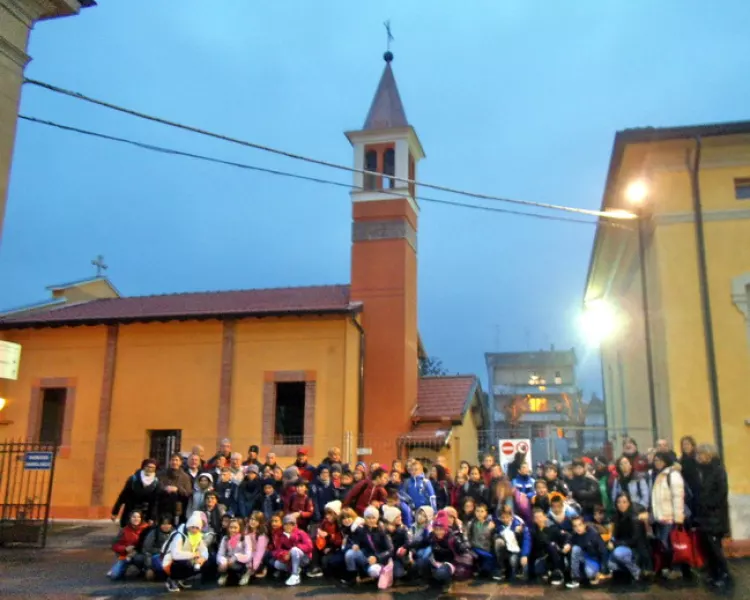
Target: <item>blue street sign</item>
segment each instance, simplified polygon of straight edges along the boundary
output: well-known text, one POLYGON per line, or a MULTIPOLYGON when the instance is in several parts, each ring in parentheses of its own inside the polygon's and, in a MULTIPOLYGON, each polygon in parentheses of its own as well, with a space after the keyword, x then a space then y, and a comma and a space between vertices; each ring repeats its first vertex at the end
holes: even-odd
POLYGON ((53 459, 53 452, 41 452, 26 452, 24 458, 24 470, 51 470, 53 459))

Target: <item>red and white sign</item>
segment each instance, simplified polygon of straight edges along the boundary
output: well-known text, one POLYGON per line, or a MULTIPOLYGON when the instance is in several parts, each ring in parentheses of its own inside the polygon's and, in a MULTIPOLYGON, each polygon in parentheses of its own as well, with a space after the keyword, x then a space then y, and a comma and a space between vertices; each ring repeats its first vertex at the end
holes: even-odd
POLYGON ((531 446, 530 439, 504 439, 499 440, 500 456, 500 463, 504 470, 507 470, 507 465, 512 462, 517 452, 525 454, 526 458, 525 462, 533 469, 533 465, 531 453, 531 446))

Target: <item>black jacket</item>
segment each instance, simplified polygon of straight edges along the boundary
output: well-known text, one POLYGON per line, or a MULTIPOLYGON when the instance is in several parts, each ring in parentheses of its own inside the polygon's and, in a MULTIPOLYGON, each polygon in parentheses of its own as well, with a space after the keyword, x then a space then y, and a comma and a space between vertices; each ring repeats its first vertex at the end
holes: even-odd
POLYGON ((587 524, 586 531, 582 534, 572 533, 571 538, 571 545, 575 546, 579 546, 586 556, 598 561, 601 563, 604 559, 606 554, 606 547, 599 533, 591 526, 587 524))
POLYGON ((542 529, 535 523, 531 525, 532 553, 536 556, 545 556, 548 552, 548 548, 552 545, 556 546, 558 550, 562 550, 565 545, 569 543, 571 538, 570 533, 566 531, 554 522, 548 520, 546 526, 542 529))
POLYGON ((632 508, 626 513, 616 512, 613 521, 614 528, 612 538, 612 542, 616 547, 623 546, 630 548, 633 552, 637 562, 641 568, 651 570, 651 553, 645 525, 637 516, 636 512, 632 508))
POLYGON ((484 503, 489 505, 489 494, 484 482, 480 480, 480 482, 468 481, 464 484, 462 492, 461 503, 468 496, 474 499, 475 504, 484 503))
POLYGON ((377 528, 371 529, 365 525, 357 528, 351 535, 353 543, 359 546, 360 549, 366 558, 375 556, 379 564, 385 565, 393 555, 393 544, 391 538, 382 524, 378 524, 377 528))
POLYGON ((584 475, 585 476, 574 476, 569 482, 569 488, 573 498, 581 507, 583 514, 588 515, 593 515, 594 507, 602 502, 600 490, 597 481, 584 475))
POLYGON ((252 512, 260 509, 260 505, 263 495, 263 481, 256 477, 253 481, 246 477, 239 485, 237 491, 237 511, 238 516, 245 518, 249 517, 252 512))
POLYGON ((140 475, 140 471, 127 479, 112 509, 112 516, 117 515, 121 507, 124 507, 122 513, 120 520, 120 526, 124 527, 128 524, 130 512, 134 510, 140 510, 144 521, 155 521, 157 517, 158 500, 159 496, 160 486, 158 479, 155 477, 151 485, 144 487, 140 475))
POLYGON ((728 498, 728 484, 726 471, 717 458, 707 465, 699 464, 698 469, 700 480, 700 493, 697 499, 694 519, 697 525, 701 530, 710 535, 723 536, 729 533, 728 498))

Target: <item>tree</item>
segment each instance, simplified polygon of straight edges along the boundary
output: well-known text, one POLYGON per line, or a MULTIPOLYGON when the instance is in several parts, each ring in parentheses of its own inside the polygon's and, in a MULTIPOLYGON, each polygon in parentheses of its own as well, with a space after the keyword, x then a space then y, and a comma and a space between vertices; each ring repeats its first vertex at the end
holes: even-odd
POLYGON ((420 377, 433 376, 444 376, 448 374, 447 370, 443 366, 442 361, 436 357, 424 357, 419 359, 419 373, 420 377))

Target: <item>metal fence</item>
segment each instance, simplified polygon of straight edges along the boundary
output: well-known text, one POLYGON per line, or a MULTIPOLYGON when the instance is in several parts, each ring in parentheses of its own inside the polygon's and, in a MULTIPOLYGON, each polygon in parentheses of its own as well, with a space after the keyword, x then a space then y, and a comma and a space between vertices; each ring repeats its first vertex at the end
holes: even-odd
POLYGON ((56 446, 46 443, 18 441, 0 442, 0 545, 29 545, 43 548, 46 543, 52 488, 57 452, 56 446))

